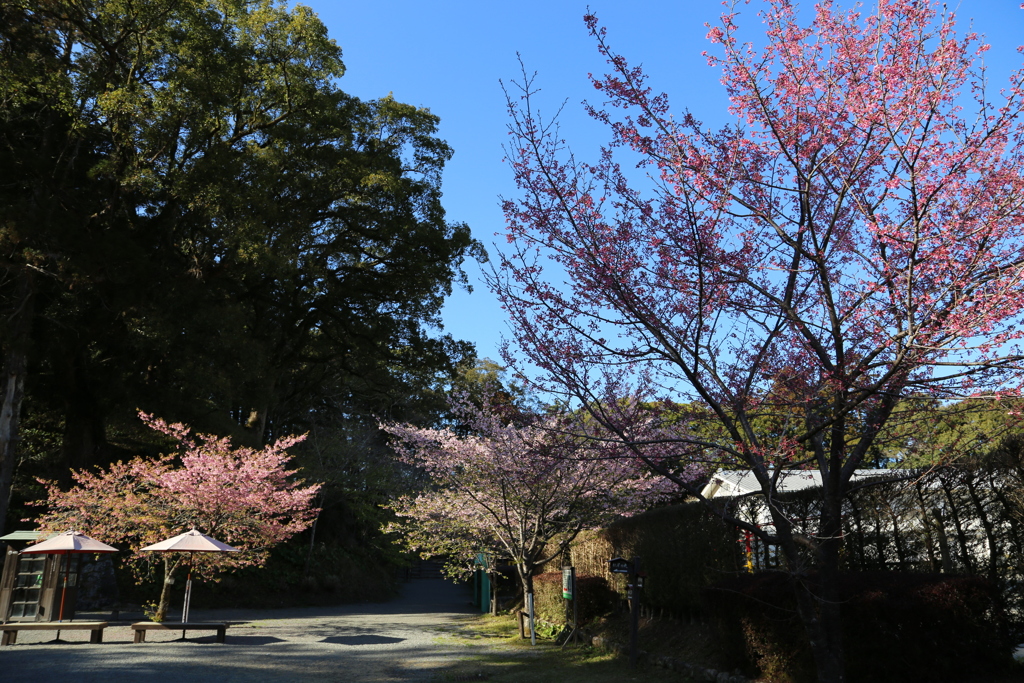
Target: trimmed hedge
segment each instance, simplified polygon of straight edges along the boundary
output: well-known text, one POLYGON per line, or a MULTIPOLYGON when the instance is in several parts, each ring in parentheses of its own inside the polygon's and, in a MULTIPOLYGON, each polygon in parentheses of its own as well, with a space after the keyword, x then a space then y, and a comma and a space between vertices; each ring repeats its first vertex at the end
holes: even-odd
MULTIPOLYGON (((851 682, 957 681, 972 680, 1009 666, 1012 649, 998 589, 984 577, 875 572, 846 574, 841 579, 843 632, 847 674, 851 682)), ((724 646, 737 661, 747 661, 747 674, 764 676, 770 681, 815 681, 813 660, 801 620, 797 616, 791 576, 781 572, 767 572, 729 580, 704 591, 709 613, 716 622, 724 646)))
POLYGON ((608 584, 625 595, 625 576, 609 574, 607 561, 616 556, 641 558, 642 569, 647 575, 641 599, 645 605, 659 608, 680 616, 695 616, 700 614, 702 589, 741 569, 741 549, 734 529, 699 503, 686 503, 652 510, 636 516, 620 520, 600 531, 582 533, 572 544, 570 550, 571 561, 578 573, 604 577, 608 584))
MULTIPOLYGON (((571 619, 571 603, 562 597, 562 573, 551 572, 533 576, 535 613, 540 619, 560 625, 567 625, 571 619)), ((612 611, 617 596, 602 576, 576 576, 576 594, 579 625, 583 625, 612 611)))

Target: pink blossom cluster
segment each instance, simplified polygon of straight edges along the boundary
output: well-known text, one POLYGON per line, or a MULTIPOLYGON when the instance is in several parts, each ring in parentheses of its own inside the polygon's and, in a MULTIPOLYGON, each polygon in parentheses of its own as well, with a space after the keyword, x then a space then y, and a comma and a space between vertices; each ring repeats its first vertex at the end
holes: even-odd
MULTIPOLYGON (((590 13, 584 18, 608 68, 591 80, 601 99, 587 110, 608 129, 609 141, 590 161, 574 155, 556 122, 538 116, 536 80, 526 74, 507 97, 510 119, 506 153, 520 191, 503 201, 508 245, 490 280, 511 320, 517 347, 504 360, 566 403, 586 410, 631 455, 666 477, 676 476, 665 463, 642 452, 662 437, 692 457, 752 472, 771 524, 753 524, 708 499, 709 508, 777 550, 794 576, 794 596, 821 681, 845 681, 839 578, 843 541, 843 499, 856 485, 852 475, 871 458, 914 446, 898 423, 928 419, 928 412, 950 400, 1019 398, 1024 381, 1024 70, 1015 71, 1001 90, 988 82, 982 57, 989 48, 973 32, 957 35, 955 13, 936 0, 880 0, 843 10, 833 1, 764 0, 760 16, 764 37, 744 34, 744 0, 729 0, 719 25, 709 29, 710 65, 720 69, 732 123, 714 132, 649 86, 646 73, 612 50, 606 31, 590 13), (780 471, 810 467, 821 475, 813 530, 779 504, 780 471), (680 406, 653 421, 644 411, 617 409, 628 405, 680 406)), ((676 483, 698 498, 704 489, 681 476, 676 483)))
POLYGON ((488 551, 513 560, 525 581, 535 567, 557 555, 581 529, 602 526, 619 516, 633 514, 678 491, 662 477, 651 476, 641 463, 595 427, 572 416, 538 416, 524 424, 506 422, 497 414, 463 405, 461 413, 471 433, 458 433, 452 429, 428 429, 394 423, 381 426, 395 438, 393 446, 403 461, 427 473, 430 484, 419 494, 398 499, 390 506, 402 519, 395 528, 403 532, 407 545, 427 555, 447 555, 454 560, 450 568, 454 574, 471 568, 470 560, 477 552, 488 551))
MULTIPOLYGON (((766 34, 762 48, 742 39, 740 15, 729 10, 709 33, 735 123, 713 132, 651 88, 644 72, 613 51, 595 15, 585 18, 609 71, 591 78, 604 103, 589 105, 590 114, 609 127, 610 142, 591 163, 575 156, 553 122, 538 118, 534 80, 526 75, 508 99, 511 122, 507 155, 521 193, 504 201, 509 246, 490 280, 512 321, 517 343, 505 360, 540 368, 535 385, 581 407, 608 406, 624 395, 638 402, 697 406, 716 429, 680 430, 674 438, 696 456, 710 453, 766 475, 772 465, 842 471, 825 482, 845 483, 883 432, 898 404, 1020 395, 1024 372, 1024 145, 1024 72, 1015 72, 1001 92, 986 86, 980 58, 988 48, 975 34, 956 35, 955 15, 934 2, 883 0, 862 14, 826 1, 806 8, 784 0, 770 0, 761 15, 766 34)), ((598 410, 593 416, 614 432, 617 427, 598 410)))
MULTIPOLYGON (((46 512, 37 521, 42 531, 63 531, 75 529, 132 553, 128 561, 140 575, 146 573, 153 562, 168 559, 139 549, 195 528, 243 551, 239 553, 205 553, 194 558, 196 570, 210 576, 228 566, 262 565, 268 549, 307 527, 319 512, 312 505, 320 486, 306 484, 286 468, 291 459, 285 450, 302 441, 303 437, 286 437, 260 449, 232 446, 229 439, 203 434, 193 436, 183 424, 170 424, 141 412, 140 416, 148 426, 178 442, 180 451, 151 459, 137 457, 127 462, 117 462, 105 470, 72 472, 75 485, 64 492, 55 482, 42 482, 47 489, 46 512)), ((185 558, 178 553, 170 572, 185 558)))

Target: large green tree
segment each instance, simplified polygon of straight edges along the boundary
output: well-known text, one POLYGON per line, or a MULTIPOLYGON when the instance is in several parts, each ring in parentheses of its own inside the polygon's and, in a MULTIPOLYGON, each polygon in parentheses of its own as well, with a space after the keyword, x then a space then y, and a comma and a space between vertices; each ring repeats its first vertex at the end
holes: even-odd
POLYGON ((460 266, 466 255, 483 256, 465 225, 448 223, 440 201, 440 173, 452 150, 436 136, 437 117, 389 98, 362 102, 337 88, 344 71, 339 48, 310 9, 266 0, 3 0, 0 4, 0 199, 0 305, 8 321, 2 330, 3 378, 0 412, 0 518, 7 509, 23 400, 59 416, 61 468, 103 464, 108 421, 139 406, 219 432, 246 432, 253 443, 298 428, 322 414, 415 413, 417 399, 473 353, 470 345, 437 333, 441 303, 454 285, 466 283, 460 266))

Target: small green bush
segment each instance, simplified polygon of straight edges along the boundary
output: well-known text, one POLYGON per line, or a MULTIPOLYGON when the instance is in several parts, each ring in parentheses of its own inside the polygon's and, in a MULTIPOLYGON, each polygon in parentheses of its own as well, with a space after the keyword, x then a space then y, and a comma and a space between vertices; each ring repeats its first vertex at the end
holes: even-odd
MULTIPOLYGON (((848 679, 852 682, 953 681, 972 680, 1010 665, 1011 646, 997 588, 984 577, 879 572, 846 574, 841 579, 843 634, 848 679)), ((747 661, 747 674, 763 676, 771 681, 815 681, 812 655, 803 626, 797 614, 791 576, 781 572, 767 572, 731 579, 705 591, 709 614, 714 618, 724 646, 737 661, 747 661)))

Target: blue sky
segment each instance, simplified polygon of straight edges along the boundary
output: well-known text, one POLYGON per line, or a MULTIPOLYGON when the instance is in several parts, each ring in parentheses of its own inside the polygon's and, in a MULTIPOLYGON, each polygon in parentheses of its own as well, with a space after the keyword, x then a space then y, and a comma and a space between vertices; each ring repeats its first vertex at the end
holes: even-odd
MULTIPOLYGON (((397 100, 429 109, 441 118, 439 133, 456 151, 444 174, 444 204, 450 220, 469 224, 475 236, 493 253, 503 225, 498 196, 516 194, 511 173, 503 163, 502 145, 507 136, 505 102, 500 82, 519 77, 518 53, 529 71, 537 71, 543 106, 552 111, 563 101, 568 101, 562 119, 563 130, 578 154, 589 157, 606 136, 582 111, 581 102, 596 95, 586 75, 604 72, 604 64, 582 22, 588 3, 569 0, 521 0, 516 2, 377 0, 373 2, 346 2, 339 0, 304 0, 319 16, 342 49, 347 71, 339 86, 362 99, 393 94, 397 100)), ((645 65, 653 88, 668 92, 676 110, 687 108, 712 128, 722 125, 726 101, 717 73, 700 54, 707 48, 705 21, 714 23, 722 10, 719 0, 591 0, 589 7, 608 29, 611 45, 632 63, 645 65)), ((986 57, 994 85, 1005 83, 1008 72, 1024 60, 1015 48, 1024 41, 1024 16, 1019 0, 963 0, 956 6, 961 30, 973 18, 973 26, 993 47, 986 57)), ((484 283, 480 268, 469 262, 466 269, 475 289, 472 294, 457 291, 444 310, 445 332, 477 344, 478 356, 499 359, 500 338, 509 336, 504 314, 484 283)), ((740 25, 759 26, 757 1, 741 8, 740 25)))

